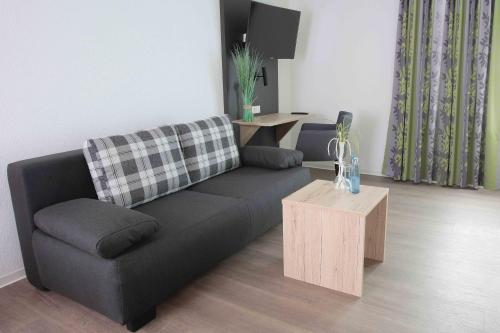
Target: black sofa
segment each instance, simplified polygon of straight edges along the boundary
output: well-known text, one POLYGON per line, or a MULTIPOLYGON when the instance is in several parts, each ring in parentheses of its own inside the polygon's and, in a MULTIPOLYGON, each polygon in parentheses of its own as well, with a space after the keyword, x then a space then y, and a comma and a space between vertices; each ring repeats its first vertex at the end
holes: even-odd
POLYGON ((196 184, 188 188, 133 208, 134 212, 141 212, 155 219, 161 228, 149 239, 134 246, 111 260, 85 251, 71 243, 62 241, 39 229, 34 222, 34 216, 43 209, 60 203, 79 198, 96 199, 96 194, 82 150, 71 151, 12 163, 8 167, 8 177, 27 279, 38 289, 58 292, 128 327, 133 332, 155 318, 155 307, 184 285, 209 269, 216 263, 241 249, 251 241, 282 221, 281 199, 310 182, 309 169, 298 166, 302 157, 300 152, 267 147, 249 147, 240 152, 242 166, 236 169, 196 184))

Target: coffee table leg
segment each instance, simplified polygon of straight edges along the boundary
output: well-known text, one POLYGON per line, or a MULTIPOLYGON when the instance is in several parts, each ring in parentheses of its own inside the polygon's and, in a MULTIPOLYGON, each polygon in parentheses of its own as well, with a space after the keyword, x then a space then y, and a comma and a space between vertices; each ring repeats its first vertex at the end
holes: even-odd
POLYGON ((363 286, 364 264, 364 253, 365 225, 362 218, 354 214, 331 211, 323 211, 322 250, 322 254, 321 267, 322 277, 320 285, 332 289, 360 297, 362 296, 363 286))
POLYGON ((284 268, 284 275, 296 279, 346 293, 361 297, 363 287, 365 228, 363 218, 355 214, 339 212, 313 207, 296 206, 284 203, 283 208, 284 268))
POLYGON ((366 218, 365 235, 365 258, 371 259, 379 261, 384 261, 385 253, 386 224, 387 218, 387 213, 388 197, 386 196, 373 210, 366 218))

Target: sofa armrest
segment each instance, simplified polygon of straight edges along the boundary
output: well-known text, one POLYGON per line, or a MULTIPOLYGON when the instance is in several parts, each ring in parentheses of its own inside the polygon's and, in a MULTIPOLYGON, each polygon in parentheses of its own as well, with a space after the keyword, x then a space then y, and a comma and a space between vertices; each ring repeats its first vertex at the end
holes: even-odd
POLYGON ((267 146, 245 146, 240 149, 240 154, 243 166, 253 166, 271 169, 284 169, 301 166, 303 157, 303 153, 299 151, 267 146))
POLYGON ((152 217, 137 211, 93 199, 82 198, 59 203, 45 208, 37 212, 34 216, 34 223, 41 230, 51 236, 91 254, 105 258, 114 258, 132 246, 143 241, 159 230, 159 222, 152 217))

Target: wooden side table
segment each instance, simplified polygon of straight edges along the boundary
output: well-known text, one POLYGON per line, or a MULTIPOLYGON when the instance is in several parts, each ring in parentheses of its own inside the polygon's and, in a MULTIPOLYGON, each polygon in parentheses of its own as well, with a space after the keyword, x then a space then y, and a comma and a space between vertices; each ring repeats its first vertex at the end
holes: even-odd
POLYGON ((364 258, 380 261, 384 261, 388 197, 389 189, 370 186, 361 186, 361 192, 355 195, 350 193, 336 190, 332 181, 316 180, 282 200, 283 208, 284 275, 296 279, 335 290, 361 297, 363 288, 364 258))
POLYGON ((249 141, 261 127, 275 127, 276 139, 278 143, 297 122, 308 115, 287 114, 279 113, 274 113, 260 116, 256 116, 252 122, 245 122, 241 120, 236 120, 232 122, 240 126, 240 146, 246 145, 249 141))

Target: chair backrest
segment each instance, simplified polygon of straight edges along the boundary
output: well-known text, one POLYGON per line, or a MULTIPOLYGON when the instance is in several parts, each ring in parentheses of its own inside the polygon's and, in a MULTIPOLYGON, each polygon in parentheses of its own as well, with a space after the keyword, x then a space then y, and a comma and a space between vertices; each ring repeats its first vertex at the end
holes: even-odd
POLYGON ((352 122, 353 114, 350 112, 344 111, 340 111, 337 118, 337 125, 342 123, 350 128, 352 122))
POLYGON ((337 125, 342 123, 345 125, 350 127, 352 121, 353 115, 351 112, 344 111, 340 111, 338 115, 337 122, 336 124, 313 123, 304 123, 301 128, 296 145, 296 150, 302 151, 304 155, 304 161, 331 161, 332 157, 328 153, 327 148, 329 141, 337 135, 336 131, 337 125))
POLYGON ((301 131, 312 130, 324 131, 328 131, 335 130, 336 128, 336 124, 320 123, 303 123, 301 127, 301 131))

